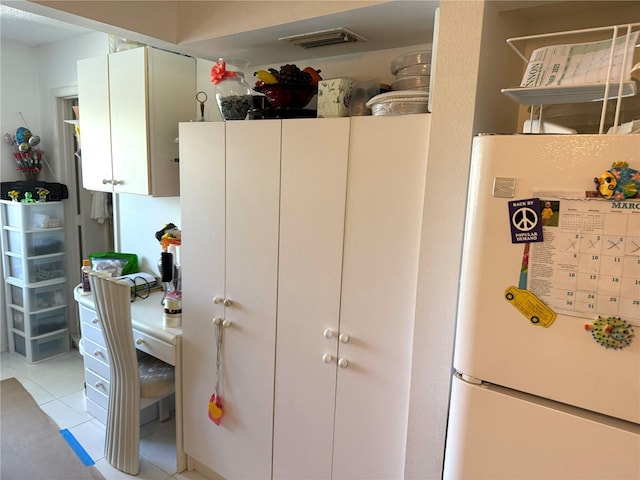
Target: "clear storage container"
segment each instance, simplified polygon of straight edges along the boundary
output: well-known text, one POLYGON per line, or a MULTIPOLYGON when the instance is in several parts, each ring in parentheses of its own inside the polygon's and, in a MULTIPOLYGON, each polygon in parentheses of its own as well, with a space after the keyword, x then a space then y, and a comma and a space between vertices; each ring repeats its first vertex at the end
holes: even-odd
MULTIPOLYGON (((31 362, 38 362, 69 351, 69 342, 68 333, 66 330, 59 333, 36 338, 30 340, 28 345, 31 351, 31 362)), ((13 335, 15 352, 27 357, 29 356, 27 350, 27 342, 23 336, 14 332, 13 335)))

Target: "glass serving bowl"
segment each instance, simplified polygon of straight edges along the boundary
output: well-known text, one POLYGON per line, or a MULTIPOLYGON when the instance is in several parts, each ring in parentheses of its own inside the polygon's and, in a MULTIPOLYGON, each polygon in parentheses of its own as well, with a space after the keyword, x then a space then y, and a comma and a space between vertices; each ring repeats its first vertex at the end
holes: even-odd
POLYGON ((317 92, 317 85, 287 85, 277 83, 273 84, 264 84, 253 87, 254 90, 265 95, 270 105, 277 109, 300 109, 306 106, 317 92))

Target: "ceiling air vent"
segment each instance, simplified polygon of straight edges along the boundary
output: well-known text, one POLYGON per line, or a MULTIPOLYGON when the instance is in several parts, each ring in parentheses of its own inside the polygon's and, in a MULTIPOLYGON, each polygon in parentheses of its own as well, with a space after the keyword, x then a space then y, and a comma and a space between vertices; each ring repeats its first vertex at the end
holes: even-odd
POLYGON ((366 39, 344 28, 337 28, 326 30, 279 38, 279 40, 288 42, 291 45, 301 47, 307 49, 347 43, 354 43, 360 41, 367 41, 366 39))

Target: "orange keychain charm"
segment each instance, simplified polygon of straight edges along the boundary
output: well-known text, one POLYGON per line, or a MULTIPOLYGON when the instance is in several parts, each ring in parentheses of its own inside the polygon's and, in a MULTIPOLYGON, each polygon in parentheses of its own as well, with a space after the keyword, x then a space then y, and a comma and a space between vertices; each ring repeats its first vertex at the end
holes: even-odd
POLYGON ((213 393, 209 400, 208 409, 208 416, 216 425, 220 425, 223 412, 221 400, 219 396, 215 393, 213 393))
POLYGON ((213 322, 215 331, 216 357, 216 382, 214 392, 209 399, 208 408, 208 416, 216 425, 220 425, 223 414, 223 410, 222 403, 219 392, 221 372, 223 332, 222 321, 220 318, 214 318, 213 322))

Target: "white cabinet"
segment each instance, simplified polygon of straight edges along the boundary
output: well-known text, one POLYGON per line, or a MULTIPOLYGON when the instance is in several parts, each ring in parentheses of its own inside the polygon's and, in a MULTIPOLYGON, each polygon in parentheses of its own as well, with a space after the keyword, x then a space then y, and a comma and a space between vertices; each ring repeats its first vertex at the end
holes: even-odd
MULTIPOLYGON (((408 413, 413 325, 429 124, 429 115, 394 117, 353 117, 342 128, 348 135, 335 133, 314 143, 314 130, 287 133, 287 121, 283 127, 282 185, 275 397, 273 478, 361 479, 403 477, 408 413), (284 146, 295 137, 300 144, 293 152, 284 146)), ((314 127, 324 132, 325 126, 320 123, 314 127)))
POLYGON ((159 196, 179 196, 179 182, 178 147, 175 141, 178 131, 178 122, 191 120, 194 116, 195 76, 195 62, 193 58, 148 47, 141 47, 135 49, 78 61, 78 86, 83 169, 83 186, 91 190, 159 196))
POLYGON ((184 382, 185 452, 224 478, 401 478, 404 469, 413 327, 429 115, 398 117, 372 117, 185 124, 180 125, 183 244, 183 315, 185 375, 184 382), (207 420, 204 406, 214 388, 216 377, 214 316, 231 321, 224 332, 221 394, 224 414, 220 427, 207 420), (229 307, 212 302, 215 296, 232 301, 229 307))
POLYGON ((184 416, 185 452, 226 478, 266 478, 270 477, 277 289, 278 221, 280 170, 280 121, 261 122, 193 123, 180 125, 183 247, 183 302, 184 416), (212 321, 215 316, 232 322, 224 334, 221 392, 224 412, 222 425, 217 426, 207 418, 207 402, 213 391, 216 379, 216 355, 214 326, 212 321), (229 306, 213 303, 214 296, 231 301, 229 306))
POLYGON ((10 351, 24 356, 27 362, 34 363, 51 358, 69 351, 69 340, 65 262, 64 206, 62 202, 25 203, 1 200, 0 204, 2 221, 2 255, 5 284, 6 309, 10 351))

